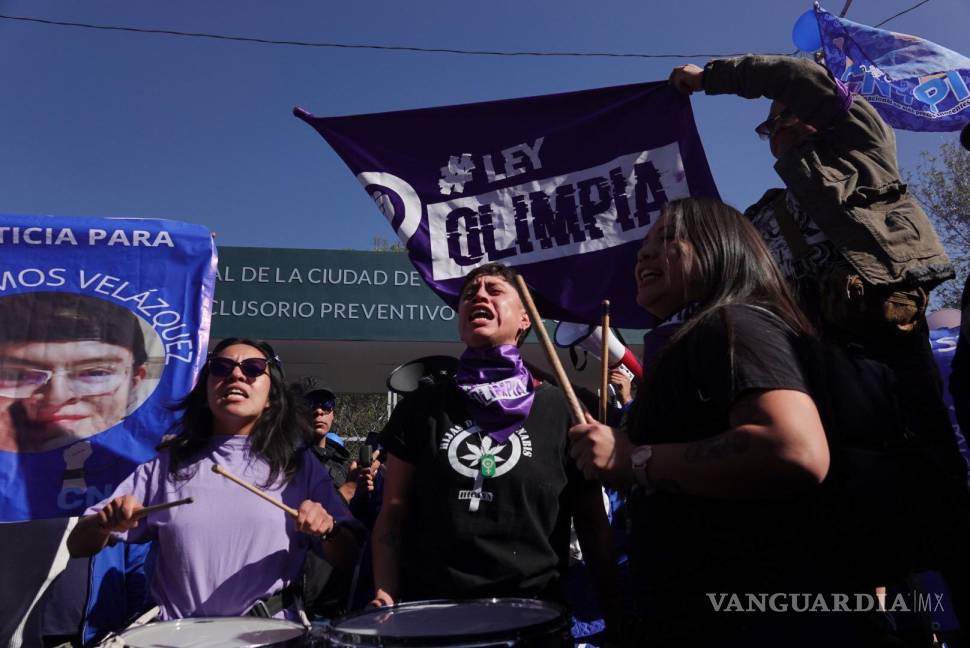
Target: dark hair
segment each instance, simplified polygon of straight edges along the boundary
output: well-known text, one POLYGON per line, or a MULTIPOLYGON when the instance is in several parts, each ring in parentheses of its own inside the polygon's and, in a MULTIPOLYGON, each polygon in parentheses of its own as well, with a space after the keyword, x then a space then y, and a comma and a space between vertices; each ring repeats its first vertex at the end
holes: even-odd
POLYGON ((689 243, 692 254, 680 256, 685 276, 698 278, 690 287, 695 292, 690 296, 697 304, 695 313, 673 337, 672 342, 682 338, 692 329, 707 318, 722 311, 722 307, 733 304, 755 305, 773 312, 788 324, 797 333, 812 333, 812 327, 799 306, 758 231, 742 213, 719 200, 710 198, 687 198, 669 202, 664 208, 668 228, 672 228, 675 241, 689 243))
MULTIPOLYGON (((474 269, 465 276, 458 297, 460 301, 468 286, 477 278, 483 276, 492 276, 500 278, 512 286, 515 290, 524 306, 526 302, 525 296, 522 293, 516 280, 516 278, 521 275, 514 269, 508 266, 495 262, 485 264, 474 269)), ((517 343, 521 345, 531 330, 533 325, 530 318, 530 326, 522 331, 517 337, 517 343)))
MULTIPOLYGON (((734 368, 734 333, 725 307, 731 305, 754 305, 772 312, 784 321, 798 335, 812 334, 812 327, 798 305, 784 278, 757 230, 745 216, 732 207, 712 198, 688 198, 668 202, 663 211, 676 242, 689 243, 691 254, 681 254, 676 262, 682 263, 683 276, 697 279, 685 282, 685 298, 694 302, 693 313, 669 340, 665 348, 671 349, 696 327, 716 317, 720 318, 726 332, 730 367, 734 368)), ((643 400, 650 388, 639 389, 627 416, 626 428, 634 435, 645 427, 643 400)), ((664 350, 654 364, 659 364, 666 354, 664 350)), ((655 371, 648 382, 659 377, 655 371)))
POLYGON ((10 295, 0 298, 0 342, 70 342, 91 340, 123 347, 133 353, 133 366, 140 366, 148 360, 144 337, 138 317, 131 311, 115 303, 81 294, 64 292, 34 292, 10 295))
MULTIPOLYGON (((282 476, 288 482, 298 469, 303 449, 312 437, 309 421, 299 405, 298 397, 288 388, 282 366, 273 348, 266 342, 242 338, 225 338, 209 354, 210 359, 230 345, 244 344, 260 351, 269 362, 268 369, 270 388, 268 406, 260 415, 250 435, 252 453, 269 463, 269 474, 265 487, 272 485, 282 476)), ((193 388, 185 398, 173 407, 183 415, 172 428, 177 435, 157 446, 159 450, 168 449, 170 453, 170 474, 175 479, 187 479, 192 473, 179 471, 197 460, 213 434, 213 416, 207 402, 207 383, 210 368, 206 362, 193 388)))

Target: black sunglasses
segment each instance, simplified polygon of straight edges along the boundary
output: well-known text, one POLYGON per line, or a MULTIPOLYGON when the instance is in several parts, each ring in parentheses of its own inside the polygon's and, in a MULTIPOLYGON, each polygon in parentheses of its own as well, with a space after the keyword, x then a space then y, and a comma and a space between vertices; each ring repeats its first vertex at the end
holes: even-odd
POLYGON ((320 409, 327 413, 334 411, 335 402, 332 400, 322 400, 306 399, 311 410, 320 409))
POLYGON ((244 376, 248 379, 254 379, 267 372, 269 364, 269 360, 262 358, 247 358, 240 362, 237 362, 229 358, 221 357, 216 357, 208 359, 209 374, 216 378, 225 378, 231 375, 235 368, 239 367, 244 376))
POLYGON ((775 134, 781 125, 783 120, 786 121, 795 116, 790 108, 786 108, 774 116, 767 119, 756 127, 755 131, 761 139, 768 139, 775 134))

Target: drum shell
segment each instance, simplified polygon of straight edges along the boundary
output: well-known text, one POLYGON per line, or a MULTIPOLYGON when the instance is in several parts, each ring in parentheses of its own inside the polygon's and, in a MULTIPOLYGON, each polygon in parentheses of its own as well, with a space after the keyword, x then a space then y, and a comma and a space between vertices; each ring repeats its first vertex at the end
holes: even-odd
POLYGON ((323 624, 316 624, 308 639, 310 648, 358 648, 368 646, 390 648, 417 647, 494 648, 515 646, 525 648, 565 648, 573 645, 569 619, 562 607, 530 599, 476 599, 462 601, 440 600, 408 602, 391 607, 354 613, 323 624), (432 615, 440 620, 443 607, 461 618, 463 607, 466 614, 476 606, 494 607, 509 611, 522 610, 541 611, 550 617, 546 620, 494 630, 467 632, 457 624, 453 632, 416 635, 383 632, 363 633, 348 631, 347 627, 358 621, 381 614, 405 612, 420 618, 425 611, 433 610, 437 613, 432 615))

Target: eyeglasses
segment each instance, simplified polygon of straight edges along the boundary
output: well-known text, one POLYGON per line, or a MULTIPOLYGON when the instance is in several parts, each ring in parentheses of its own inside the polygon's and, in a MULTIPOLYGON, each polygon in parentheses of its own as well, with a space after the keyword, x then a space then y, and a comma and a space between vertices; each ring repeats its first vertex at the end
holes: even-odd
POLYGON ((332 400, 317 400, 307 399, 307 402, 311 410, 321 409, 325 413, 329 413, 334 410, 335 402, 332 400))
POLYGON ((267 372, 269 364, 269 360, 262 358, 248 358, 241 361, 237 362, 229 358, 221 357, 209 358, 208 364, 210 376, 221 379, 231 375, 236 367, 239 367, 244 376, 248 379, 252 380, 267 372))
POLYGON ((110 394, 119 388, 131 368, 123 365, 97 365, 47 370, 7 363, 0 363, 0 396, 8 398, 27 398, 48 384, 56 376, 65 376, 67 389, 77 396, 86 397, 110 394))
POLYGON ((790 126, 797 118, 788 107, 774 116, 767 119, 756 127, 755 131, 761 139, 768 139, 774 135, 782 127, 790 126))

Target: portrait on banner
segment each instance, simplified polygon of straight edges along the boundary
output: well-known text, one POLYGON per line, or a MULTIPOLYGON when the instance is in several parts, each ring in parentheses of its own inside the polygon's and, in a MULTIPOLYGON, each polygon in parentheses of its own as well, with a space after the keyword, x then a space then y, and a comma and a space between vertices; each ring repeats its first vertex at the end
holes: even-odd
POLYGON ((205 357, 215 274, 215 249, 209 232, 202 227, 173 221, 0 215, 0 243, 4 250, 4 266, 0 271, 0 522, 73 516, 114 488, 138 464, 154 456, 155 446, 176 419, 171 405, 185 395, 205 357))
POLYGON ((158 385, 164 363, 164 352, 160 338, 146 321, 124 307, 95 297, 70 293, 32 292, 0 297, 0 450, 11 452, 35 452, 56 449, 93 436, 110 428, 135 411, 158 385))

